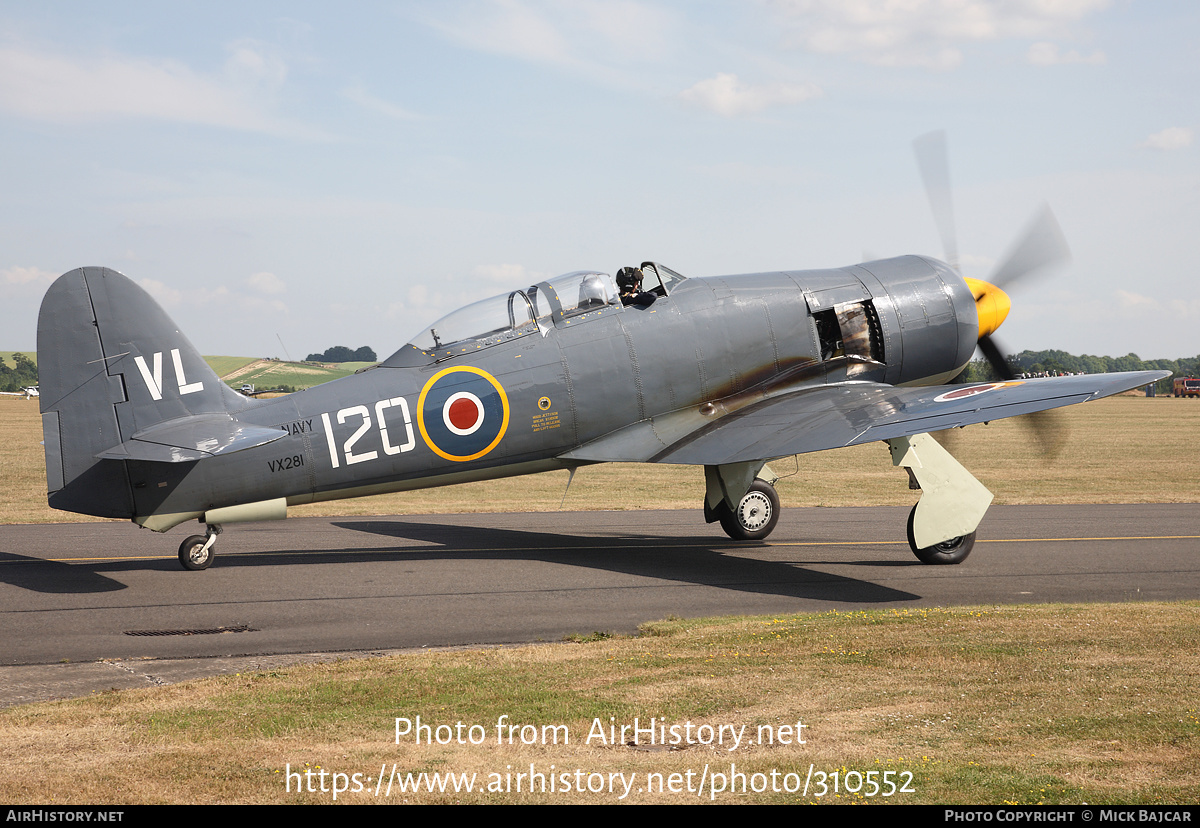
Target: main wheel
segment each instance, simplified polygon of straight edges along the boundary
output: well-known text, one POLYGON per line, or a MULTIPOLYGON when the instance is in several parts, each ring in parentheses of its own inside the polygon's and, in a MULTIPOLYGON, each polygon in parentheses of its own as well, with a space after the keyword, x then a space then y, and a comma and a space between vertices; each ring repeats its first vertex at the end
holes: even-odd
POLYGON ((215 552, 215 547, 204 548, 207 541, 206 536, 189 536, 180 546, 178 556, 181 564, 185 570, 197 571, 206 569, 211 565, 215 552))
POLYGON ((755 480, 732 512, 723 502, 719 519, 724 532, 735 540, 762 540, 772 532, 778 521, 780 505, 776 491, 771 485, 761 480, 755 480))
POLYGON ((907 536, 910 547, 918 559, 927 564, 939 565, 952 564, 958 564, 965 560, 971 552, 976 536, 975 532, 924 548, 918 548, 915 541, 914 530, 914 525, 916 506, 914 506, 909 516, 907 524, 907 536))

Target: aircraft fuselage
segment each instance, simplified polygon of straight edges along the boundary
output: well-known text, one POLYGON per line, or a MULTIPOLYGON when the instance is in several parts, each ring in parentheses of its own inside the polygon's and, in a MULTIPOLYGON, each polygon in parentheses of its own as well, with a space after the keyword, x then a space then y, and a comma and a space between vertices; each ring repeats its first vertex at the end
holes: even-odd
MULTIPOLYGON (((133 515, 159 529, 216 508, 280 498, 294 504, 514 475, 578 465, 563 455, 621 428, 673 412, 705 416, 804 386, 858 379, 897 385, 941 382, 959 371, 974 351, 977 326, 972 296, 962 280, 940 262, 914 256, 831 270, 764 273, 684 280, 646 309, 608 304, 567 316, 544 316, 530 331, 477 348, 467 342, 457 355, 446 349, 423 358, 410 347, 372 370, 273 400, 248 401, 234 414, 239 422, 278 429, 287 435, 266 445, 194 462, 167 463, 126 460, 133 515)), ((155 393, 153 377, 124 376, 129 396, 155 393)), ((172 355, 163 355, 166 390, 170 393, 172 355)))

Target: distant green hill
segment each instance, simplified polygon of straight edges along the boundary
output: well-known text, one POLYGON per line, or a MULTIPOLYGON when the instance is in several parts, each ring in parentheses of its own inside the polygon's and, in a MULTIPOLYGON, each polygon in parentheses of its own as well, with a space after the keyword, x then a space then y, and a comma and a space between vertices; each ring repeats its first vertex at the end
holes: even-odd
POLYGON ((204 359, 218 377, 222 377, 234 371, 257 361, 255 358, 245 357, 223 356, 205 356, 204 359))
POLYGON ((288 390, 301 390, 352 374, 357 370, 376 363, 367 362, 338 363, 329 368, 325 364, 303 363, 230 357, 204 357, 216 373, 231 387, 239 390, 243 384, 253 385, 258 391, 276 388, 288 390))
MULTIPOLYGON (((332 364, 301 363, 233 356, 204 356, 205 360, 215 373, 235 389, 240 389, 243 384, 252 384, 259 390, 283 387, 293 390, 301 390, 352 374, 357 370, 375 364, 370 362, 352 362, 332 364)), ((37 359, 35 351, 0 351, 0 360, 10 368, 14 368, 13 353, 22 353, 36 364, 37 359)))
POLYGON ((37 356, 35 351, 29 350, 31 351, 0 351, 0 361, 2 361, 10 368, 16 366, 12 358, 14 353, 22 353, 36 364, 37 360, 37 356))

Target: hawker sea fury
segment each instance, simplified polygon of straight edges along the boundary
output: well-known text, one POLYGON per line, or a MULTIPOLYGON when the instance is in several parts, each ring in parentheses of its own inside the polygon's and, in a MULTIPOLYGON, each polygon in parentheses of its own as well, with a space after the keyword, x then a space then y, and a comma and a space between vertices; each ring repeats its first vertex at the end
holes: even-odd
POLYGON ((775 526, 780 508, 768 459, 883 440, 923 494, 908 518, 908 543, 926 563, 958 563, 966 557, 992 496, 927 433, 1082 402, 1151 383, 1166 372, 1146 372, 950 385, 979 347, 1005 371, 991 336, 1009 310, 1000 285, 1062 255, 1057 230, 1047 213, 989 282, 967 279, 939 260, 911 255, 834 269, 687 278, 654 261, 620 270, 617 282, 605 272, 579 271, 478 302, 438 320, 377 366, 355 375, 275 399, 249 399, 222 383, 152 297, 114 270, 91 266, 65 273, 49 288, 39 315, 38 358, 50 506, 68 511, 126 519, 161 533, 194 519, 208 530, 183 541, 178 556, 186 569, 205 569, 213 561, 215 537, 226 524, 284 518, 292 505, 621 461, 687 464, 702 467, 707 485, 702 514, 735 539, 765 539, 775 526))

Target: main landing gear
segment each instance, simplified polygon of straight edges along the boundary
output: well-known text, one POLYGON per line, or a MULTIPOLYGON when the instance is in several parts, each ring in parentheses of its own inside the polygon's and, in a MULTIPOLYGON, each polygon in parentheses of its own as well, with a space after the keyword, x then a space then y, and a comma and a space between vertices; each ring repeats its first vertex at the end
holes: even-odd
MULTIPOLYGON (((958 564, 965 560, 973 548, 977 528, 992 500, 992 494, 927 433, 887 439, 894 465, 908 470, 911 488, 921 490, 921 497, 908 516, 907 537, 911 550, 921 562, 935 565, 958 564)), ((761 461, 705 466, 706 486, 704 512, 707 523, 719 521, 724 531, 734 540, 762 540, 769 536, 778 522, 780 503, 774 485, 778 477, 761 461)))
POLYGON ((198 571, 206 569, 211 565, 215 556, 215 550, 214 546, 217 535, 221 533, 221 527, 217 525, 206 525, 206 535, 202 536, 198 535, 190 536, 180 545, 178 555, 180 563, 185 570, 198 571))
POLYGON ((707 523, 718 521, 727 535, 736 540, 763 540, 772 533, 779 519, 780 502, 773 484, 779 478, 762 462, 705 466, 706 482, 704 512, 707 523))
POLYGON ((723 501, 718 508, 718 519, 725 533, 735 540, 764 540, 774 529, 779 519, 780 503, 776 491, 772 485, 763 480, 755 480, 748 491, 739 501, 735 509, 731 509, 723 501))
POLYGON ((910 488, 922 490, 921 498, 911 511, 907 523, 907 537, 911 550, 924 564, 943 565, 960 563, 968 557, 974 545, 977 528, 992 500, 992 494, 927 433, 887 440, 894 465, 906 468, 910 476, 910 488))
POLYGON ((956 564, 960 563, 966 559, 972 550, 977 533, 973 531, 966 535, 957 536, 945 541, 923 548, 918 547, 913 530, 917 507, 914 505, 907 522, 907 535, 910 548, 918 559, 925 564, 939 565, 956 564))

